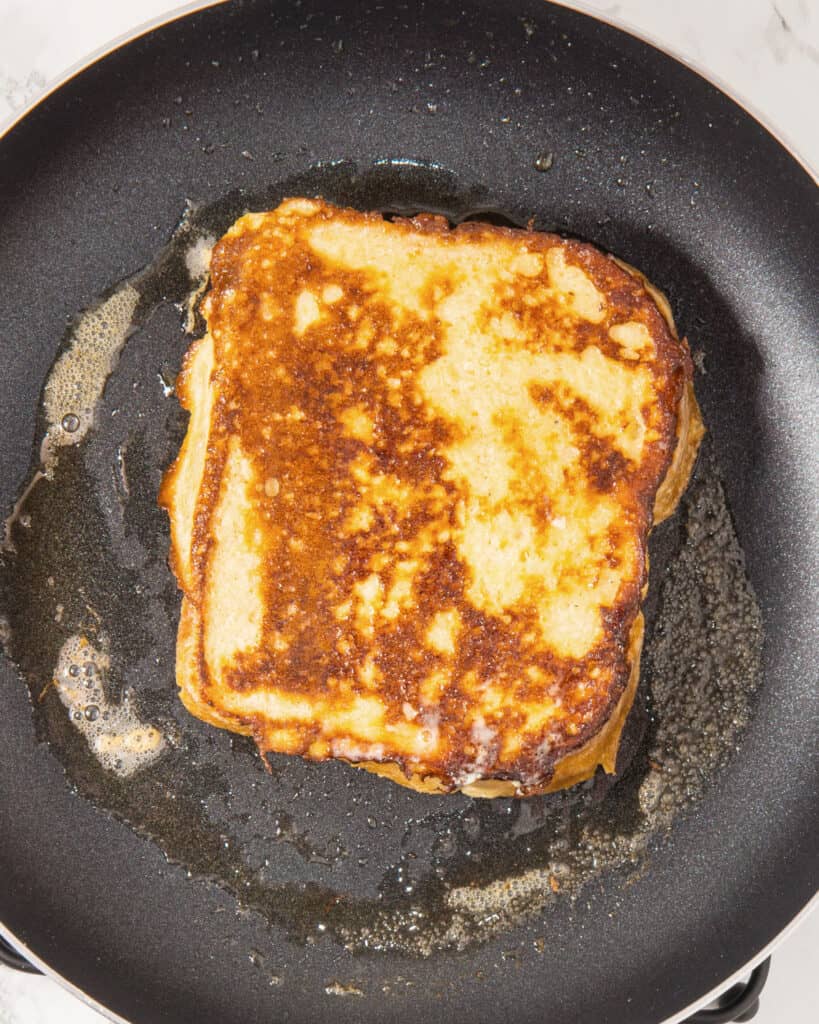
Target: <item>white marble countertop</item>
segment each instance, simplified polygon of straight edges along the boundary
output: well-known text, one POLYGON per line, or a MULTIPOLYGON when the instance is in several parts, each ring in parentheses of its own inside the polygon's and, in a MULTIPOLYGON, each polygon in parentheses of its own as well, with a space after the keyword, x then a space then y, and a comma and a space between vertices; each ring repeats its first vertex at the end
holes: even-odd
MULTIPOLYGON (((785 143, 813 168, 819 168, 819 119, 815 116, 819 90, 819 0, 648 0, 588 2, 570 3, 637 30, 719 80, 735 97, 746 102, 785 143)), ((14 116, 53 79, 96 48, 177 6, 165 0, 0 0, 0 126, 14 116)), ((819 914, 813 914, 786 939, 776 954, 756 1024, 812 1024, 819 1019, 819 914)), ((98 1024, 102 1018, 49 980, 0 969, 0 1024, 98 1024)))

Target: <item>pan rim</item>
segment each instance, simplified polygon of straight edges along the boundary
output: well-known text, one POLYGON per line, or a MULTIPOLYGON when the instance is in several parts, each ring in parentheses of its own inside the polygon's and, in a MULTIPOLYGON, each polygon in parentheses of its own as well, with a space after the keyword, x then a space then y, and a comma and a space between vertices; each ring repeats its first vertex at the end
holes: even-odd
POLYGON ((61 988, 114 1024, 133 1024, 131 1022, 112 1011, 97 1001, 90 995, 51 967, 28 948, 4 923, 0 920, 0 936, 44 976, 56 983, 61 988))
POLYGON ((760 111, 756 104, 727 82, 722 76, 711 70, 698 60, 684 55, 673 47, 661 42, 658 37, 636 26, 627 19, 591 8, 585 0, 546 0, 551 4, 570 10, 574 10, 635 38, 676 61, 710 84, 724 95, 761 126, 802 168, 815 182, 819 182, 819 171, 799 149, 788 133, 773 125, 767 115, 760 111))
MULTIPOLYGON (((744 965, 700 998, 658 1024, 682 1024, 693 1014, 707 1005, 745 977, 763 961, 773 954, 778 947, 796 931, 819 906, 819 892, 817 892, 774 938, 744 965)), ((44 975, 114 1024, 133 1024, 131 1022, 105 1007, 38 957, 0 921, 0 935, 44 975)))
MULTIPOLYGON (((585 1, 547 0, 552 6, 579 13, 634 38, 675 61, 711 85, 742 110, 773 138, 776 142, 816 184, 819 176, 808 159, 799 152, 795 144, 748 100, 725 82, 720 76, 705 68, 698 61, 684 56, 649 33, 637 28, 627 20, 591 8, 585 1)), ((230 0, 192 0, 136 25, 89 52, 49 81, 42 91, 0 125, 0 146, 11 131, 41 105, 71 81, 119 49, 158 29, 198 12, 228 4, 230 0)), ((794 917, 756 954, 743 966, 693 1003, 666 1020, 661 1024, 679 1024, 743 977, 769 955, 798 928, 819 905, 819 892, 815 894, 794 917)), ((0 921, 0 934, 10 942, 33 964, 68 992, 115 1024, 129 1024, 128 1020, 108 1009, 37 957, 0 921)))
MULTIPOLYGON (((637 27, 631 21, 591 8, 585 0, 544 0, 547 4, 570 11, 574 11, 633 37, 675 61, 714 87, 763 128, 815 182, 819 185, 819 172, 786 132, 773 125, 770 119, 753 102, 698 60, 687 56, 661 41, 653 34, 637 27)), ((0 123, 0 144, 11 131, 40 105, 69 82, 105 58, 111 53, 155 30, 202 10, 227 4, 231 0, 192 0, 137 24, 90 51, 48 81, 41 91, 20 109, 0 123)))

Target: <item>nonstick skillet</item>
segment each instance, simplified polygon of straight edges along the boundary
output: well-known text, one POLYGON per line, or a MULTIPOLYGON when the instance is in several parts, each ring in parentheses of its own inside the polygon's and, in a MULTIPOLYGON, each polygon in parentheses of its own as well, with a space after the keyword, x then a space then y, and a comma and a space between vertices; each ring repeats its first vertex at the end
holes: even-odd
MULTIPOLYGON (((62 452, 59 472, 32 490, 31 523, 15 523, 17 553, 4 552, 5 638, 24 676, 5 658, 0 667, 0 921, 19 946, 109 1011, 131 1021, 655 1021, 674 1018, 759 956, 811 899, 816 887, 817 480, 817 195, 810 176, 753 118, 695 73, 645 43, 587 16, 542 2, 308 3, 232 3, 202 9, 154 29, 96 62, 51 94, 0 140, 0 484, 5 515, 30 477, 42 384, 76 317, 146 267, 135 329, 104 392, 93 440, 62 452), (622 778, 553 804, 441 805, 344 768, 280 759, 267 777, 247 745, 171 711, 175 592, 164 561, 168 529, 152 495, 184 427, 168 388, 188 340, 180 329, 182 239, 225 228, 235 214, 297 190, 391 213, 427 208, 556 230, 594 242, 642 269, 666 292, 699 360, 697 389, 710 433, 707 461, 722 482, 764 627, 761 682, 734 748, 638 856, 607 859, 606 849, 633 835, 635 787, 654 723, 650 679, 622 778), (149 784, 100 771, 41 674, 57 656, 63 612, 49 618, 33 597, 72 580, 65 617, 83 603, 102 607, 115 662, 145 708, 172 722, 172 768, 149 784), (433 892, 441 863, 469 888, 502 852, 516 878, 542 856, 551 814, 559 817, 570 862, 573 815, 594 803, 603 869, 508 929, 487 929, 427 955, 388 937, 412 928, 398 913, 379 929, 379 904, 400 908, 401 886, 433 892), (236 837, 253 870, 224 878, 236 837), (333 933, 334 914, 357 927, 353 953, 333 933), (128 494, 115 470, 130 445, 128 494), (227 822, 220 836, 202 823, 227 822), (458 849, 442 861, 441 841, 458 849)), ((659 540, 652 594, 659 592, 689 528, 679 518, 659 540)))

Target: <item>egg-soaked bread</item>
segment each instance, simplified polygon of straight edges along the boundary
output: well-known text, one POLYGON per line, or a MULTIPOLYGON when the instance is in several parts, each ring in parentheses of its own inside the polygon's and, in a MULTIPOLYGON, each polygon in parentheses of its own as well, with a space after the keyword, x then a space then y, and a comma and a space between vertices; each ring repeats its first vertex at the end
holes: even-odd
POLYGON ((212 251, 210 291, 203 304, 209 332, 190 348, 177 391, 191 417, 181 453, 164 480, 160 499, 171 515, 172 563, 184 595, 176 656, 180 696, 194 716, 255 738, 260 750, 343 759, 429 793, 459 790, 481 796, 542 793, 588 778, 600 763, 610 772, 638 678, 649 531, 679 501, 702 433, 686 343, 677 339, 662 298, 638 275, 591 246, 547 234, 468 223, 451 230, 443 218, 427 215, 392 221, 312 200, 290 199, 271 212, 248 214, 236 222, 212 251))

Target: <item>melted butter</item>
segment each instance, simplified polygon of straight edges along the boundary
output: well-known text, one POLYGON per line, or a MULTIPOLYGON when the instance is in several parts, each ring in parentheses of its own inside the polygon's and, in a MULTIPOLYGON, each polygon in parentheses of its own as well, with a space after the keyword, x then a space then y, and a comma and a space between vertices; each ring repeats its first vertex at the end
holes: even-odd
POLYGON ((139 291, 129 282, 117 290, 99 306, 83 314, 76 323, 68 347, 59 358, 50 372, 44 391, 43 402, 48 425, 48 441, 53 446, 79 443, 94 423, 94 413, 106 382, 115 365, 132 323, 132 318, 140 297, 139 291))
POLYGON ((70 720, 75 729, 84 736, 90 750, 104 769, 125 778, 147 767, 159 758, 167 747, 166 739, 157 728, 142 721, 126 696, 118 702, 112 702, 107 695, 107 677, 110 667, 110 660, 104 646, 94 648, 84 636, 72 636, 62 645, 54 671, 53 685, 69 713, 70 720))
MULTIPOLYGON (((501 935, 518 949, 551 950, 543 908, 599 887, 617 897, 625 872, 663 855, 660 841, 681 811, 700 799, 742 740, 760 678, 761 622, 708 443, 680 518, 655 533, 651 570, 665 583, 658 622, 649 626, 643 673, 652 697, 652 724, 627 773, 600 799, 609 782, 598 779, 594 789, 526 800, 437 801, 397 789, 388 801, 358 773, 308 767, 296 758, 278 758, 269 777, 243 739, 200 727, 177 701, 173 672, 173 639, 177 603, 155 507, 155 487, 132 486, 126 505, 134 529, 129 542, 103 528, 100 508, 117 505, 107 444, 117 427, 127 436, 144 431, 143 411, 157 427, 141 460, 158 478, 177 450, 182 424, 171 430, 173 407, 155 381, 170 349, 177 367, 186 343, 172 317, 152 347, 141 348, 141 393, 124 378, 130 401, 75 448, 63 448, 53 478, 23 492, 10 546, 0 555, 2 641, 30 687, 37 734, 61 763, 72 789, 156 842, 171 861, 235 894, 237 910, 252 908, 298 943, 333 942, 371 957, 397 952, 406 958, 468 948, 501 935), (64 640, 87 632, 88 601, 112 642, 110 654, 97 638, 88 641, 95 652, 105 651, 111 677, 131 680, 143 721, 173 722, 181 743, 126 779, 104 768, 70 720, 70 711, 51 682, 64 640), (160 539, 150 558, 134 557, 133 533, 160 539)), ((372 178, 349 168, 283 184, 277 194, 255 197, 257 208, 270 208, 284 195, 318 192, 369 210, 393 205, 395 191, 412 192, 413 209, 445 208, 462 214, 487 202, 443 177, 440 186, 414 194, 402 168, 399 186, 373 187, 372 178)), ((160 295, 175 295, 183 306, 191 284, 160 256, 143 279, 154 295, 143 312, 155 312, 160 295)), ((201 235, 220 235, 250 202, 244 195, 202 212, 201 235)), ((438 712, 407 703, 405 718, 424 721, 431 735, 438 729, 438 712)), ((447 687, 451 668, 446 664, 423 676, 431 693, 447 687)), ((402 975, 384 985, 384 991, 404 991, 413 982, 402 975)), ((305 955, 276 945, 276 958, 305 955)), ((127 344, 141 347, 146 339, 138 329, 127 344)), ((582 926, 584 899, 571 910, 582 926)), ((111 374, 112 387, 125 376, 122 365, 111 374)), ((411 960, 396 968, 409 975, 411 960)), ((176 239, 183 256, 189 242, 176 239)))
POLYGON ((196 310, 200 300, 207 287, 211 253, 216 240, 215 236, 209 235, 197 236, 185 253, 185 265, 193 285, 184 303, 185 313, 185 319, 184 324, 186 333, 194 335, 196 328, 196 310))
POLYGON ((360 997, 364 996, 364 991, 359 987, 352 983, 342 983, 338 981, 334 981, 325 986, 324 990, 327 995, 341 997, 360 997))

